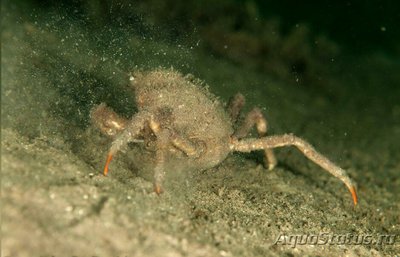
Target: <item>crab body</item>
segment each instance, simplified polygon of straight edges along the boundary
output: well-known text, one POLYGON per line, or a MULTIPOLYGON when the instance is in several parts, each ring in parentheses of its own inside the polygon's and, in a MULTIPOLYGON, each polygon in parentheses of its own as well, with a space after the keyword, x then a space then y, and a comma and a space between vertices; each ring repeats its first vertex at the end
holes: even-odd
POLYGON ((182 161, 190 162, 190 165, 199 169, 208 169, 218 164, 225 159, 230 152, 229 146, 230 138, 233 133, 233 126, 231 121, 221 102, 214 96, 208 92, 207 88, 199 85, 200 81, 196 81, 191 75, 184 77, 176 71, 170 70, 168 71, 162 70, 148 73, 136 73, 131 76, 131 84, 134 88, 136 101, 139 112, 147 112, 154 115, 153 119, 159 124, 160 128, 176 134, 185 139, 195 148, 195 158, 185 158, 185 156, 192 154, 180 151, 173 145, 168 145, 168 151, 173 157, 177 157, 182 161))

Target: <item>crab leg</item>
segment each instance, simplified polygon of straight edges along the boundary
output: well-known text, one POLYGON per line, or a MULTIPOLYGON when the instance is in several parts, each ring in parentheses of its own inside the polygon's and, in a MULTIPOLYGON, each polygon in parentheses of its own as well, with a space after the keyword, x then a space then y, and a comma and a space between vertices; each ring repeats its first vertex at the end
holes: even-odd
MULTIPOLYGON (((256 126, 257 131, 260 138, 265 137, 267 133, 268 123, 266 119, 259 108, 255 107, 246 116, 244 121, 234 134, 235 138, 240 139, 246 136, 250 131, 253 126, 256 126)), ((264 148, 264 165, 268 170, 272 170, 276 166, 277 162, 275 155, 272 149, 268 148, 264 148)))
POLYGON ((128 121, 127 119, 121 117, 110 108, 105 105, 107 104, 103 103, 92 109, 90 116, 92 121, 100 130, 104 134, 110 136, 115 136, 123 131, 127 127, 128 121))
POLYGON ((232 123, 236 123, 237 122, 241 111, 245 103, 245 98, 242 94, 238 93, 235 96, 230 99, 228 107, 228 112, 230 116, 232 123))
POLYGON ((118 135, 114 141, 113 140, 112 145, 108 153, 105 166, 103 171, 103 175, 107 175, 109 170, 109 165, 115 154, 128 144, 130 142, 137 142, 136 138, 140 133, 144 127, 147 120, 148 122, 149 118, 149 117, 148 113, 144 112, 136 115, 133 117, 129 124, 130 124, 122 133, 118 135))
POLYGON ((283 134, 285 135, 270 136, 258 139, 251 138, 249 139, 237 140, 233 139, 230 147, 232 151, 246 152, 250 152, 256 150, 263 150, 271 148, 276 148, 286 146, 294 146, 298 148, 306 157, 342 181, 347 187, 351 193, 354 205, 357 205, 358 201, 356 190, 354 184, 345 171, 336 165, 328 159, 315 150, 314 147, 305 141, 291 134, 283 134))
POLYGON ((109 166, 110 163, 113 157, 114 156, 110 153, 108 153, 105 166, 103 171, 103 175, 106 176, 108 174, 109 166))
POLYGON ((158 134, 157 142, 157 146, 158 148, 156 152, 156 165, 154 171, 154 190, 158 195, 162 193, 163 192, 162 183, 164 179, 165 175, 165 167, 164 169, 165 161, 165 155, 167 143, 168 138, 163 133, 159 133, 161 134, 158 134))

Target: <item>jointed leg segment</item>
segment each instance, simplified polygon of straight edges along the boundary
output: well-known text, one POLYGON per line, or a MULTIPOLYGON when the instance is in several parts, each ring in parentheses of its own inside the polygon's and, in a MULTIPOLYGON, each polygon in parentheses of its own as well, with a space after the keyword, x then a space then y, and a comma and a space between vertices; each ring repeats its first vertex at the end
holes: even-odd
POLYGON ((129 124, 129 125, 122 133, 118 135, 114 141, 113 140, 112 145, 109 151, 103 173, 105 175, 107 175, 109 167, 109 165, 114 155, 125 146, 130 142, 134 142, 137 137, 140 133, 141 131, 144 127, 146 122, 149 118, 149 115, 146 113, 142 113, 144 114, 134 116, 129 124))
MULTIPOLYGON (((236 131, 233 136, 234 138, 239 139, 243 138, 248 135, 253 126, 256 126, 257 131, 259 138, 266 136, 268 127, 268 124, 266 119, 259 108, 253 108, 246 116, 244 121, 236 131)), ((245 100, 244 96, 239 93, 234 96, 230 102, 229 107, 229 112, 231 116, 231 121, 236 122, 240 113, 240 109, 244 106, 245 100)), ((272 149, 264 149, 264 163, 265 167, 271 170, 277 165, 277 161, 272 149)))
POLYGON ((92 122, 99 128, 101 132, 109 136, 114 136, 121 132, 127 127, 128 121, 127 119, 121 117, 110 108, 108 107, 103 103, 93 109, 90 114, 92 122))
POLYGON ((245 98, 242 94, 238 93, 235 96, 230 99, 228 107, 228 110, 232 123, 236 123, 239 117, 241 111, 245 103, 245 98))
POLYGON ((250 152, 256 150, 262 150, 286 146, 294 146, 298 148, 305 156, 324 169, 330 173, 334 176, 338 178, 347 186, 351 193, 355 205, 357 204, 358 200, 354 184, 353 183, 344 170, 339 167, 315 150, 310 144, 303 140, 291 134, 283 134, 285 135, 270 136, 258 139, 250 139, 236 140, 231 143, 231 151, 250 152))
POLYGON ((164 164, 165 166, 165 156, 168 150, 170 144, 180 150, 184 153, 189 157, 198 157, 201 153, 202 149, 193 144, 190 140, 184 138, 179 136, 173 131, 169 129, 165 129, 161 128, 159 123, 151 118, 149 124, 151 129, 157 138, 156 162, 156 166, 154 172, 154 189, 157 194, 162 193, 162 183, 164 179, 165 175, 164 164))
MULTIPOLYGON (((115 154, 130 142, 135 142, 137 137, 147 125, 156 137, 156 143, 157 147, 155 160, 156 164, 154 171, 154 189, 157 194, 162 193, 162 185, 165 175, 164 164, 165 166, 165 157, 169 146, 173 146, 183 152, 189 157, 195 158, 199 156, 203 149, 189 140, 181 137, 169 129, 165 129, 161 127, 159 122, 155 120, 154 116, 146 112, 142 112, 133 117, 128 126, 125 122, 126 128, 115 138, 109 151, 104 169, 103 174, 107 175, 109 169, 109 165, 115 154)), ((101 105, 92 113, 98 115, 107 116, 116 119, 114 120, 120 119, 113 111, 105 106, 101 105)), ((109 124, 113 125, 113 123, 98 122, 98 127, 103 128, 109 124)), ((110 135, 112 135, 106 131, 111 131, 102 129, 103 133, 110 135)), ((113 128, 113 132, 120 131, 115 128, 113 128)))
POLYGON ((189 157, 195 158, 199 157, 204 150, 202 146, 197 144, 196 144, 190 140, 179 136, 175 133, 171 136, 171 142, 173 146, 181 151, 189 157))
POLYGON ((159 130, 156 135, 157 137, 157 141, 156 160, 156 164, 154 172, 154 190, 157 194, 161 194, 163 190, 162 189, 162 185, 165 175, 165 168, 164 170, 165 162, 165 157, 167 149, 169 138, 168 131, 166 130, 159 130))
MULTIPOLYGON (((257 130, 259 138, 265 137, 267 133, 267 129, 268 125, 267 121, 259 108, 253 108, 247 115, 245 119, 243 124, 237 130, 234 135, 238 140, 246 136, 255 124, 257 130)), ((277 161, 272 149, 266 148, 264 151, 264 163, 265 167, 271 170, 277 165, 277 161)))

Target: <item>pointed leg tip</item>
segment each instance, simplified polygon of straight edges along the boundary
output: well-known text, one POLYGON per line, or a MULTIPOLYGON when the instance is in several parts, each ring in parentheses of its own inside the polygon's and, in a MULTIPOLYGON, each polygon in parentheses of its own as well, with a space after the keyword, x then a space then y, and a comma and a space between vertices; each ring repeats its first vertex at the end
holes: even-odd
POLYGON ((109 165, 113 157, 113 156, 110 152, 107 157, 106 163, 103 171, 103 175, 106 176, 107 176, 109 169, 108 170, 109 166, 109 165))
POLYGON ((162 187, 159 185, 155 185, 154 190, 157 195, 160 195, 163 191, 162 187))
POLYGON ((358 203, 358 199, 355 187, 350 187, 350 190, 355 207, 358 203))
POLYGON ((276 166, 276 163, 273 163, 266 160, 264 160, 263 167, 269 171, 273 170, 276 166))

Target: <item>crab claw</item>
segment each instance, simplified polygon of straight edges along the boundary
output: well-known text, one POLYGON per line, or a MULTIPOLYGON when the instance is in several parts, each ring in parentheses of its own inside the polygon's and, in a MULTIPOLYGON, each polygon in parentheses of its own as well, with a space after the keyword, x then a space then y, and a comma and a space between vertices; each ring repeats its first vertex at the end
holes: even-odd
POLYGON ((110 152, 107 157, 106 163, 104 168, 103 175, 106 176, 108 172, 109 166, 110 163, 113 157, 112 153, 110 152))

